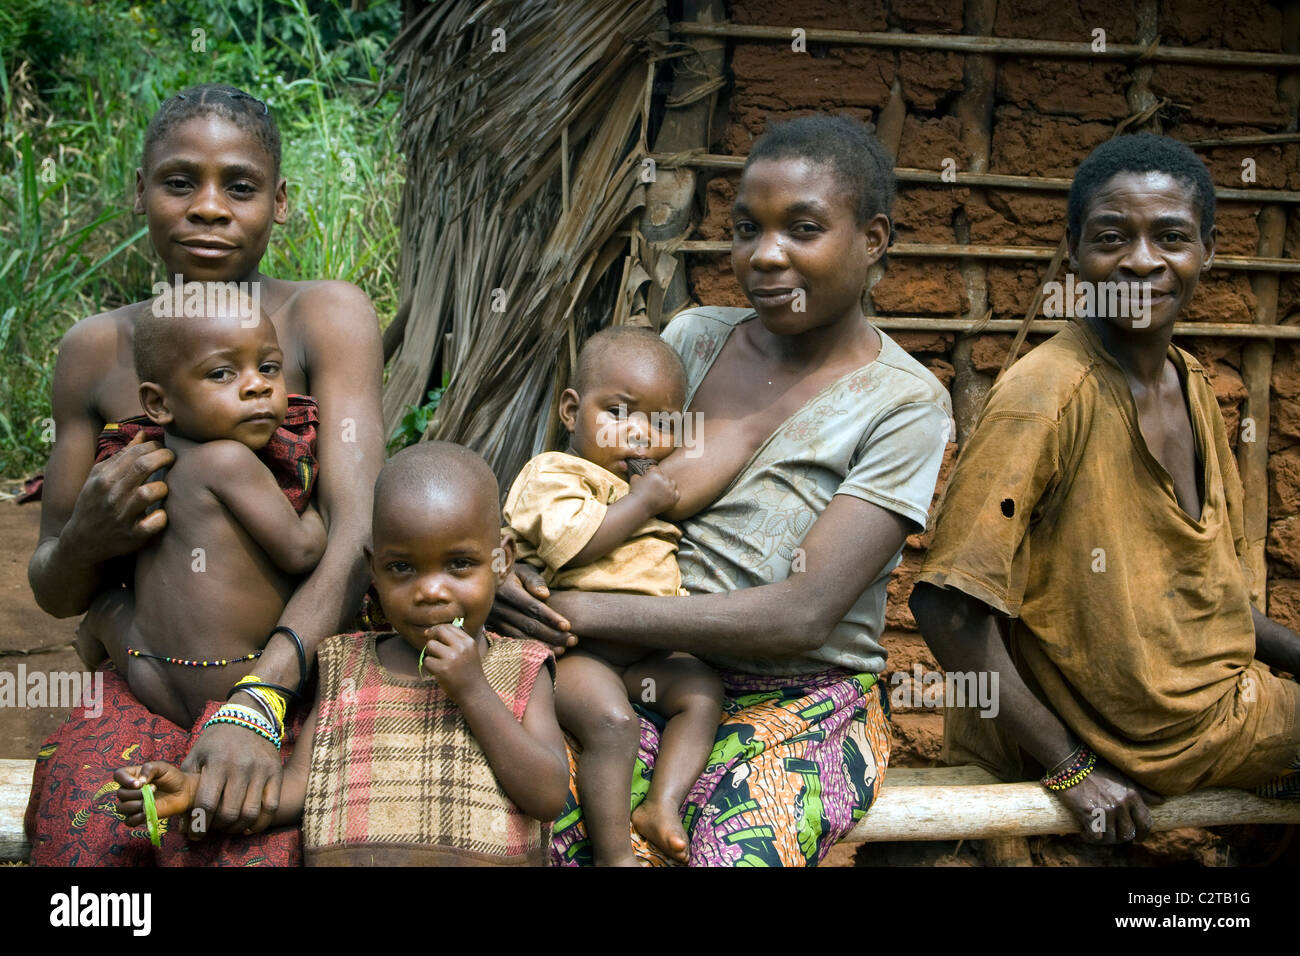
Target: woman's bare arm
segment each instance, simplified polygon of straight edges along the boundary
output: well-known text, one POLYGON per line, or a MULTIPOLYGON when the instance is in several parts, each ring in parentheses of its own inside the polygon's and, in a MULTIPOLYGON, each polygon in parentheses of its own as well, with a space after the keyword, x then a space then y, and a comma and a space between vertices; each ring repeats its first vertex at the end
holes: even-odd
MULTIPOLYGON (((357 607, 369 580, 362 550, 369 534, 374 482, 383 461, 384 442, 381 405, 382 349, 377 321, 366 294, 346 282, 322 282, 303 292, 313 300, 299 305, 312 318, 304 325, 310 390, 318 402, 320 418, 316 451, 321 474, 314 498, 328 529, 327 549, 313 572, 295 591, 280 618, 280 624, 293 628, 302 637, 309 662, 319 641, 338 632, 357 607)), ((241 831, 257 823, 264 793, 274 805, 279 799, 280 764, 274 748, 236 727, 220 725, 205 731, 181 767, 188 772, 201 768, 204 776, 195 801, 222 830, 241 831)), ((279 633, 267 645, 257 667, 258 676, 271 683, 296 688, 299 678, 299 662, 294 642, 279 633)), ((233 699, 247 704, 240 694, 233 699)))
POLYGON ((314 573, 295 592, 281 617, 281 623, 293 627, 302 636, 311 652, 319 641, 336 633, 355 611, 369 581, 363 550, 369 536, 374 483, 385 457, 381 395, 383 364, 378 322, 366 294, 346 282, 326 282, 311 289, 316 304, 305 336, 310 360, 310 386, 319 406, 318 457, 320 478, 314 499, 330 533, 326 551, 314 573))
POLYGON ((563 615, 577 635, 636 645, 703 654, 717 653, 761 657, 795 655, 820 648, 866 588, 876 579, 913 529, 906 519, 866 500, 837 494, 813 525, 802 545, 804 570, 772 584, 717 593, 675 598, 555 591, 548 602, 563 615))
POLYGON ((167 495, 164 482, 147 480, 154 472, 173 463, 174 454, 156 442, 143 442, 139 437, 112 459, 94 465, 97 435, 103 424, 92 411, 92 392, 107 358, 115 357, 116 333, 112 322, 96 316, 72 328, 61 343, 52 385, 54 436, 42 492, 40 540, 28 566, 29 582, 38 605, 54 617, 69 617, 85 612, 103 587, 102 568, 109 559, 134 552, 166 526, 166 513, 161 508, 146 516, 145 508, 167 495))

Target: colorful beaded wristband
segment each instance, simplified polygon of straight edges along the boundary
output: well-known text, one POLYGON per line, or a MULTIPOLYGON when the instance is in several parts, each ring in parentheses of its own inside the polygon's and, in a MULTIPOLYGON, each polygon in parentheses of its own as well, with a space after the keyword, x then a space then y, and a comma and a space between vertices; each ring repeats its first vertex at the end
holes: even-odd
POLYGON ((281 745, 281 741, 270 732, 255 724, 233 717, 223 717, 212 717, 204 726, 204 730, 215 724, 229 724, 242 727, 252 731, 270 742, 279 750, 281 745))
POLYGON ((1088 763, 1089 752, 1085 745, 1080 744, 1073 752, 1046 774, 1042 781, 1046 784, 1050 782, 1058 782, 1071 776, 1076 773, 1088 763))
POLYGON ((283 721, 277 721, 275 713, 267 701, 261 696, 259 691, 247 690, 243 688, 237 688, 248 694, 249 696, 257 706, 259 712, 276 732, 283 736, 283 721))
POLYGON ((254 712, 239 712, 231 711, 223 709, 213 716, 226 720, 235 720, 252 728, 256 728, 268 736, 268 738, 282 739, 268 723, 264 718, 254 712))
POLYGON ((224 723, 245 727, 272 743, 279 751, 282 739, 266 719, 251 708, 240 705, 225 704, 204 724, 204 730, 213 725, 224 723))
POLYGON ((226 704, 217 711, 220 716, 235 716, 258 725, 270 732, 278 734, 274 723, 265 715, 255 708, 237 704, 226 704))
POLYGON ((1074 750, 1062 760, 1052 767, 1044 776, 1049 778, 1054 777, 1063 772, 1067 771, 1070 766, 1076 763, 1079 759, 1083 748, 1080 746, 1074 750))
POLYGON ((1072 754, 1068 764, 1064 769, 1044 777, 1040 782, 1049 789, 1058 792, 1068 789, 1078 784, 1090 774, 1096 766, 1097 760, 1096 755, 1085 746, 1082 745, 1072 754))

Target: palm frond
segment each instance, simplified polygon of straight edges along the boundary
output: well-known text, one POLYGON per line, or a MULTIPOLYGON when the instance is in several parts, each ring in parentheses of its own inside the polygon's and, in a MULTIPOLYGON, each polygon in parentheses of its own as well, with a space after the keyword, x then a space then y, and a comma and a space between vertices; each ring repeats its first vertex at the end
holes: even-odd
POLYGON ((485 455, 505 487, 527 458, 544 448, 554 436, 553 404, 569 373, 571 357, 588 329, 628 315, 625 279, 645 274, 623 264, 645 195, 636 170, 646 149, 642 110, 650 61, 667 25, 662 0, 451 0, 430 7, 412 19, 395 42, 390 55, 406 71, 402 145, 409 164, 401 211, 401 307, 407 317, 385 389, 385 420, 390 432, 428 390, 439 357, 451 380, 424 437, 458 441, 485 455), (560 177, 567 166, 569 178, 567 209, 560 177))

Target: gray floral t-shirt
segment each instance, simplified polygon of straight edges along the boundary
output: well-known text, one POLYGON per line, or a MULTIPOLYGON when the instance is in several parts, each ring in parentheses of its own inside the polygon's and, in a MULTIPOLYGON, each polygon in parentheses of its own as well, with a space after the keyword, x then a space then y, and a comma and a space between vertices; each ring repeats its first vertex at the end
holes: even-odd
MULTIPOLYGON (((785 580, 803 558, 798 547, 834 495, 852 495, 904 516, 917 530, 924 528, 951 425, 949 394, 932 374, 881 331, 882 350, 876 360, 825 387, 777 429, 714 504, 684 522, 678 558, 684 585, 691 594, 716 593, 785 580)), ((899 549, 818 650, 790 659, 711 655, 706 659, 714 666, 756 674, 801 674, 836 666, 855 672, 881 672, 887 655, 879 642, 883 626, 888 578, 902 556, 899 549)), ((683 357, 688 377, 688 406, 731 332, 741 323, 757 316, 748 308, 701 307, 680 312, 663 331, 663 338, 683 357)))

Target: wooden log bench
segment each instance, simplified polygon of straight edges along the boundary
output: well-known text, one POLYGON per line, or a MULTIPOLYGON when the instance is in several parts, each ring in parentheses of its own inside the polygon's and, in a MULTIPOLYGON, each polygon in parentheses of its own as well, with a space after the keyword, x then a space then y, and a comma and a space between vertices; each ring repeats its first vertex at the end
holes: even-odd
MULTIPOLYGON (((853 843, 902 841, 977 840, 992 841, 1036 835, 1077 833, 1079 828, 1067 809, 1037 783, 1003 783, 978 767, 890 768, 880 798, 845 841, 853 843)), ((1251 823, 1300 824, 1300 801, 1268 800, 1240 790, 1210 789, 1172 798, 1151 810, 1155 830, 1251 823)), ((25 861, 31 851, 23 831, 23 816, 30 792, 34 760, 0 759, 0 861, 25 861)))
POLYGON ((0 861, 26 861, 31 850, 23 829, 23 818, 30 794, 35 761, 27 759, 0 759, 0 861))
MULTIPOLYGON (((1079 825, 1066 807, 1037 782, 1004 783, 977 766, 921 768, 892 768, 887 771, 882 791, 874 806, 847 838, 846 842, 932 841, 943 840, 991 840, 1038 835, 1079 833, 1079 825)), ((1153 830, 1244 824, 1300 824, 1300 801, 1265 799, 1240 789, 1213 788, 1173 797, 1151 808, 1153 830)))

